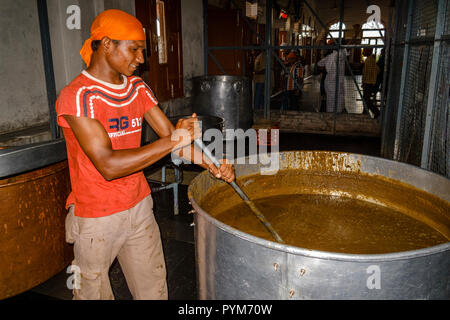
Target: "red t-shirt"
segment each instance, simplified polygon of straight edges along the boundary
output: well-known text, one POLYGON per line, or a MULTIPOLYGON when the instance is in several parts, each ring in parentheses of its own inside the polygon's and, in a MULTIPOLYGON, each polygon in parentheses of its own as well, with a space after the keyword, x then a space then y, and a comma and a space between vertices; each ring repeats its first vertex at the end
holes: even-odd
POLYGON ((87 117, 98 120, 102 124, 109 136, 114 150, 136 148, 140 147, 142 126, 144 113, 156 105, 157 101, 150 89, 141 78, 133 76, 129 77, 123 76, 123 84, 116 85, 102 81, 84 71, 61 91, 56 103, 56 108, 58 123, 63 129, 66 142, 72 191, 67 200, 66 206, 75 204, 75 215, 82 217, 100 217, 109 215, 132 208, 143 199, 150 194, 150 189, 142 171, 121 178, 108 181, 101 175, 81 148, 69 125, 62 115, 71 115, 79 117, 87 117))

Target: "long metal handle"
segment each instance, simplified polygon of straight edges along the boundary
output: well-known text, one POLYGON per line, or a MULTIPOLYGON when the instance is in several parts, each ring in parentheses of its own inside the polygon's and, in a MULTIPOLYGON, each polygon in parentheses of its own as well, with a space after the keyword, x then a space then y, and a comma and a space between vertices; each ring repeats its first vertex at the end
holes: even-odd
MULTIPOLYGON (((284 243, 282 239, 278 234, 260 211, 237 184, 234 180, 230 184, 233 188, 250 208, 257 217, 264 225, 267 229, 279 243, 284 243)), ((201 139, 194 139, 194 145, 199 148, 216 167, 220 169, 220 163, 212 154, 206 147, 201 139)))

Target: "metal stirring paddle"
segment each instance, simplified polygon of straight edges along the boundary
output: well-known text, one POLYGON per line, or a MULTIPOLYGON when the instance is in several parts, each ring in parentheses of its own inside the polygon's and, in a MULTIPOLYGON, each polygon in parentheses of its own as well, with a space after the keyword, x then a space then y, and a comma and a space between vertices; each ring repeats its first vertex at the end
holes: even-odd
MULTIPOLYGON (((280 236, 278 234, 260 211, 237 184, 233 181, 229 183, 249 207, 256 216, 263 224, 266 228, 279 243, 284 243, 280 236)), ((194 145, 198 147, 208 158, 218 168, 220 168, 220 163, 212 154, 206 147, 201 139, 194 139, 194 145)))

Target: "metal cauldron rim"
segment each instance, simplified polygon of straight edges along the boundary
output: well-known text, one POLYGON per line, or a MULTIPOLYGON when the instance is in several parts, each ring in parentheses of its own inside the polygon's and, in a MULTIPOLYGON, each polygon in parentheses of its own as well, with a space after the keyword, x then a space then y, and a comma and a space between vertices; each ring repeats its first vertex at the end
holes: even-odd
MULTIPOLYGON (((218 123, 224 123, 224 118, 218 116, 212 115, 201 114, 197 114, 198 119, 199 118, 203 117, 221 121, 218 123)), ((187 118, 189 118, 193 115, 191 114, 184 114, 182 115, 168 116, 168 119, 171 120, 187 118)))
MULTIPOLYGON (((205 171, 195 177, 191 182, 188 189, 188 197, 192 206, 198 214, 220 229, 244 240, 272 249, 296 255, 327 260, 350 261, 365 263, 388 261, 403 260, 431 255, 443 252, 450 250, 450 242, 430 247, 414 250, 382 254, 348 254, 306 249, 290 245, 282 244, 254 236, 227 225, 214 218, 201 208, 192 196, 191 186, 204 175, 210 174, 205 171)), ((302 151, 305 152, 313 152, 349 155, 362 157, 374 160, 414 168, 414 170, 421 170, 433 176, 442 177, 442 176, 415 166, 395 161, 377 157, 343 152, 313 151, 302 151)), ((296 151, 280 152, 280 155, 287 153, 291 153, 296 151)))
POLYGON ((210 75, 206 76, 197 76, 192 78, 192 81, 222 81, 220 82, 230 81, 249 80, 249 78, 244 76, 240 76, 222 75, 210 75))

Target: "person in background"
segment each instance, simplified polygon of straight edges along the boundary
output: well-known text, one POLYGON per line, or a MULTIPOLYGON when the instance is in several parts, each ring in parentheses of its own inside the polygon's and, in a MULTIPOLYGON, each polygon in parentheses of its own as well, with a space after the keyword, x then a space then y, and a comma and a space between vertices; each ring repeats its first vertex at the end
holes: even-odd
POLYGON ((301 92, 301 88, 298 88, 295 82, 302 87, 303 83, 303 66, 300 60, 297 52, 292 51, 287 55, 287 60, 286 69, 290 72, 288 73, 283 69, 283 100, 281 110, 294 110, 298 108, 298 96, 301 92))
MULTIPOLYGON (((325 81, 327 73, 325 67, 319 67, 316 63, 316 73, 321 75, 320 76, 320 107, 319 112, 326 112, 326 98, 325 81)), ((327 57, 328 55, 332 53, 333 50, 329 49, 327 50, 322 50, 321 53, 323 54, 323 58, 327 57)))
POLYGON ((303 93, 304 79, 306 76, 306 68, 307 64, 305 59, 301 54, 299 51, 296 51, 299 67, 301 69, 299 73, 300 79, 298 82, 301 87, 302 88, 298 89, 296 87, 296 95, 300 98, 301 98, 303 93))
MULTIPOLYGON (((281 59, 285 65, 287 62, 287 58, 288 54, 292 51, 289 49, 282 49, 281 51, 280 49, 281 55, 281 59)), ((284 42, 279 45, 281 46, 288 46, 288 43, 284 42)))
POLYGON ((376 82, 375 87, 376 92, 382 91, 381 90, 382 88, 381 87, 383 80, 384 76, 385 62, 385 49, 383 48, 377 62, 378 68, 379 66, 379 73, 378 73, 376 82))
MULTIPOLYGON (((353 48, 355 49, 350 49, 349 58, 350 65, 354 66, 356 70, 357 68, 358 70, 361 65, 361 59, 362 57, 360 48, 353 48)), ((362 32, 361 25, 359 24, 354 24, 353 27, 353 35, 348 44, 353 45, 360 45, 362 41, 362 32)))
MULTIPOLYGON (((327 73, 325 78, 324 85, 325 88, 327 105, 326 110, 328 112, 334 112, 335 106, 336 79, 337 73, 337 61, 338 51, 334 49, 331 54, 327 55, 316 64, 320 67, 324 67, 327 73)), ((345 60, 348 54, 346 48, 340 50, 339 57, 339 69, 338 92, 337 113, 343 112, 345 107, 345 88, 344 84, 345 76, 345 60)), ((333 45, 335 41, 330 40, 328 44, 333 45)), ((343 38, 342 44, 346 43, 343 38)))
POLYGON ((109 279, 109 268, 117 256, 133 299, 168 299, 165 262, 159 228, 153 213, 153 202, 150 188, 142 170, 177 149, 181 157, 188 159, 204 159, 200 165, 219 178, 230 182, 235 179, 232 165, 222 164, 219 169, 201 156, 192 144, 198 122, 196 114, 187 119, 180 119, 175 128, 158 106, 158 102, 150 88, 142 79, 133 75, 139 65, 144 62, 145 35, 142 24, 133 16, 120 10, 111 9, 100 13, 92 23, 90 38, 85 41, 80 53, 87 67, 68 85, 62 89, 56 103, 56 108, 58 123, 62 128, 65 138, 72 191, 67 199, 66 206, 69 210, 66 220, 66 241, 74 244, 74 259, 71 266, 77 269, 75 277, 81 281, 73 289, 74 299, 114 299, 109 279), (143 120, 147 121, 159 136, 159 140, 141 147, 141 136, 143 120), (176 129, 185 130, 184 140, 176 137, 176 129))
POLYGON ((265 79, 266 57, 265 52, 259 49, 256 49, 255 52, 256 57, 254 63, 254 82, 255 86, 254 101, 254 110, 264 109, 264 99, 265 79))
POLYGON ((376 85, 377 79, 380 69, 376 62, 376 57, 373 53, 373 48, 365 48, 363 51, 363 56, 367 57, 364 63, 363 72, 362 82, 363 92, 363 98, 368 109, 373 112, 375 119, 379 117, 380 113, 378 109, 373 103, 374 96, 376 95, 376 85))

